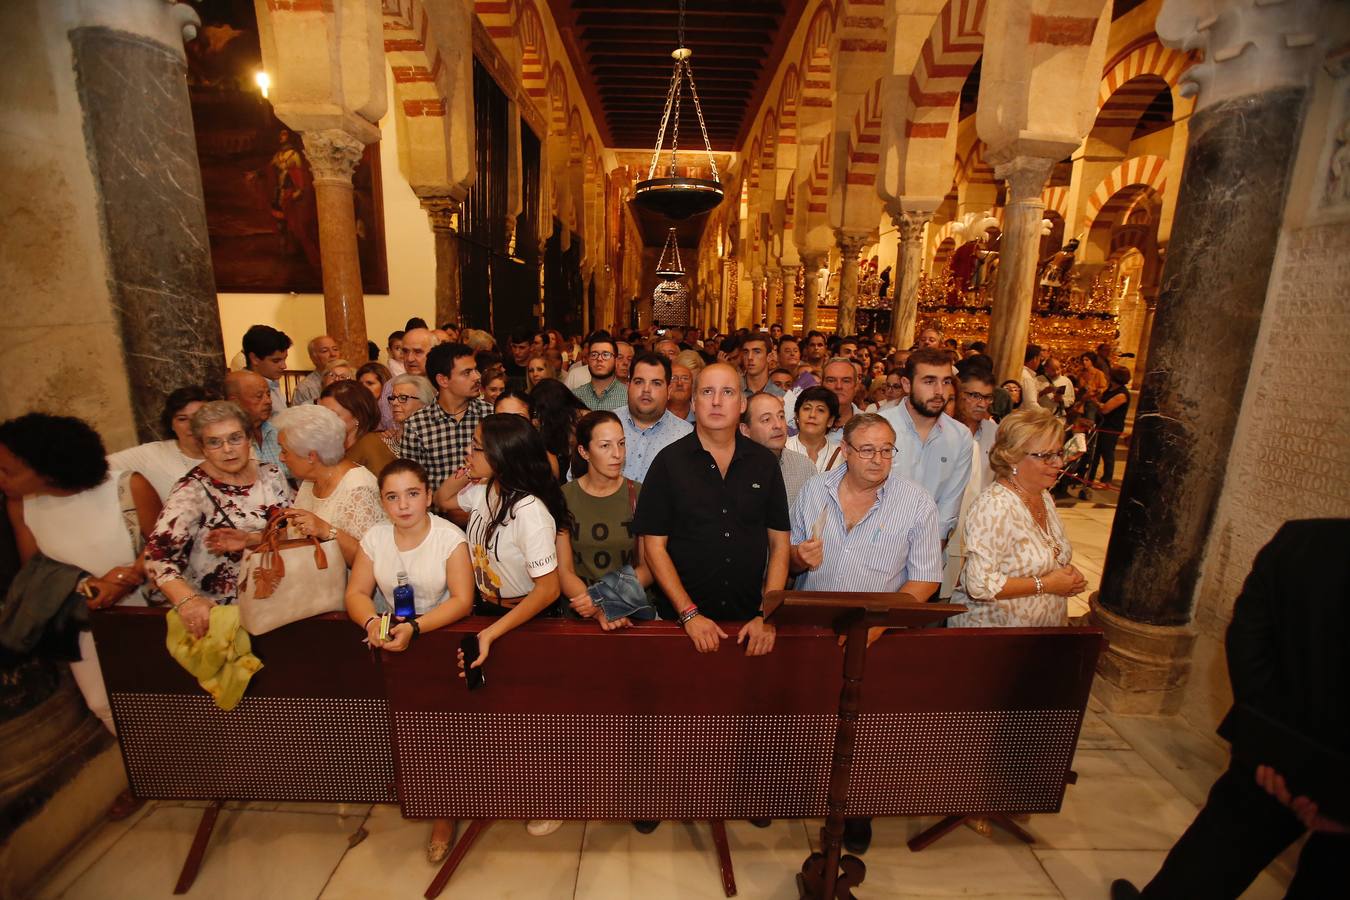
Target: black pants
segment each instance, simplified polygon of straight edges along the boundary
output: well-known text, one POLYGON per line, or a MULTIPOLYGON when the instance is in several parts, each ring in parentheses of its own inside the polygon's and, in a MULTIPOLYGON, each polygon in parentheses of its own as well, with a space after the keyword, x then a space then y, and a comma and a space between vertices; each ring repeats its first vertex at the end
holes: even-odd
MULTIPOLYGON (((1263 791, 1255 782, 1254 770, 1233 766, 1216 781, 1202 810, 1168 855, 1160 871, 1142 891, 1142 896, 1151 900, 1231 900, 1240 896, 1270 862, 1303 834, 1303 826, 1292 813, 1263 791)), ((1322 898, 1342 896, 1350 877, 1350 835, 1312 834, 1300 855, 1298 870, 1286 898, 1322 898)))
POLYGON ((1095 480, 1099 461, 1103 464, 1103 474, 1102 481, 1108 483, 1112 482, 1114 475, 1116 447, 1119 435, 1112 433, 1098 432, 1095 436, 1096 441, 1095 450, 1087 475, 1088 480, 1095 480))

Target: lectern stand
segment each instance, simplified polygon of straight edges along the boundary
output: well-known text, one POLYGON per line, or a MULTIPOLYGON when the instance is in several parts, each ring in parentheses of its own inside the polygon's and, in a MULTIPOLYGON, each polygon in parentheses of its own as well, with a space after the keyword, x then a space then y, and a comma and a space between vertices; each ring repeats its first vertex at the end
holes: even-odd
POLYGON ((829 786, 826 823, 821 836, 822 852, 813 852, 806 860, 797 879, 800 897, 816 900, 841 900, 852 897, 852 890, 865 879, 865 864, 855 856, 840 856, 845 814, 870 627, 922 627, 967 611, 961 606, 917 602, 913 596, 901 593, 773 591, 765 596, 765 620, 775 625, 812 625, 832 628, 844 638, 843 682, 838 709, 838 721, 829 786))

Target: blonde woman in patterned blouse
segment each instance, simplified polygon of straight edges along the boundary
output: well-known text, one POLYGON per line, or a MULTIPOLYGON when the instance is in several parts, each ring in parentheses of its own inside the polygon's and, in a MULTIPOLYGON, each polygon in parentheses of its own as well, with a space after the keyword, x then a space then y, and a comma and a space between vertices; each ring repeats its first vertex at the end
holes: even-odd
POLYGON ((990 455, 990 464, 997 480, 972 503, 963 526, 967 558, 951 602, 966 606, 970 611, 949 620, 950 627, 1041 627, 1067 624, 1067 598, 1083 591, 1087 585, 1080 571, 1070 564, 1072 550, 1049 493, 1063 468, 1063 425, 1050 411, 1034 406, 1011 413, 1000 424, 990 455))

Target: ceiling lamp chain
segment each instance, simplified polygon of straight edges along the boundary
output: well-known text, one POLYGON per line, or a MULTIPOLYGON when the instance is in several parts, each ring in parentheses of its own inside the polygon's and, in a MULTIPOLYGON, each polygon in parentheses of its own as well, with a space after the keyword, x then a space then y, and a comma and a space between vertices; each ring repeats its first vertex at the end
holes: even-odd
POLYGON ((668 231, 668 236, 657 266, 656 275, 665 278, 682 278, 686 273, 679 255, 676 228, 672 227, 668 231), (667 262, 669 256, 670 262, 667 262))
POLYGON ((678 45, 671 55, 675 62, 647 180, 635 185, 634 202, 643 207, 677 220, 708 212, 722 202, 724 195, 689 61, 693 51, 685 46, 684 33, 685 1, 679 0, 678 45), (687 77, 711 172, 712 179, 685 178, 678 175, 677 156, 683 83, 687 77), (668 126, 673 124, 668 172, 665 177, 656 177, 668 126), (671 123, 672 110, 675 118, 671 123))

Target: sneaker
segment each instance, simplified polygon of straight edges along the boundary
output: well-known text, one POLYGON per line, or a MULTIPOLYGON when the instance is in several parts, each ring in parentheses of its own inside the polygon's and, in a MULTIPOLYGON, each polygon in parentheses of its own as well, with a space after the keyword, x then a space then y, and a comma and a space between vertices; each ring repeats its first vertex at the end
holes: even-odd
POLYGON ((549 835, 560 829, 564 822, 560 820, 532 820, 526 823, 526 829, 529 834, 533 836, 540 837, 549 835))
POLYGON ((633 820, 632 824, 636 831, 642 834, 650 834, 656 830, 659 826, 660 820, 633 820))
POLYGON ((872 824, 870 818, 850 818, 845 820, 844 826, 843 843, 844 848, 853 854, 862 855, 869 849, 872 838, 872 824))

